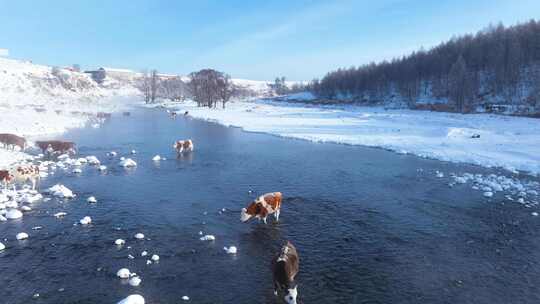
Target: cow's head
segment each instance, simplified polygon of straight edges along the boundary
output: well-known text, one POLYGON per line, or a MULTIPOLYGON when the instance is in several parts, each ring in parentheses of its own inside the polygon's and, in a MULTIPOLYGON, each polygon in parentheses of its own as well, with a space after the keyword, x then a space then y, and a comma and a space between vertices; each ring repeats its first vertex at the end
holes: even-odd
POLYGON ((249 214, 247 208, 242 208, 241 212, 241 216, 240 218, 242 222, 247 222, 252 216, 253 218, 253 215, 249 214))
POLYGON ((260 212, 260 206, 256 202, 252 202, 247 208, 242 208, 241 215, 240 219, 241 219, 242 222, 246 222, 250 219, 256 215, 260 212))
POLYGON ((294 286, 294 287, 287 289, 287 293, 284 297, 285 302, 288 304, 296 304, 297 302, 297 293, 298 295, 297 289, 297 285, 294 286))

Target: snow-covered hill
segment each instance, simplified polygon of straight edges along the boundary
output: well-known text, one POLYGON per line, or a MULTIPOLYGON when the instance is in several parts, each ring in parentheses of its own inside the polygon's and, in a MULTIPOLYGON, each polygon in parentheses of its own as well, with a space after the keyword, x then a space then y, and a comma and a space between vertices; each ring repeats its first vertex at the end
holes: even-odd
MULTIPOLYGON (((49 136, 63 132, 70 128, 83 127, 89 122, 96 123, 96 112, 112 112, 119 111, 126 107, 127 103, 137 99, 132 98, 139 93, 133 82, 107 77, 102 85, 98 85, 88 74, 36 64, 26 61, 0 58, 0 133, 11 133, 27 137, 30 140, 49 136)), ((16 161, 28 157, 23 153, 13 153, 0 148, 0 168, 5 167, 16 161)))

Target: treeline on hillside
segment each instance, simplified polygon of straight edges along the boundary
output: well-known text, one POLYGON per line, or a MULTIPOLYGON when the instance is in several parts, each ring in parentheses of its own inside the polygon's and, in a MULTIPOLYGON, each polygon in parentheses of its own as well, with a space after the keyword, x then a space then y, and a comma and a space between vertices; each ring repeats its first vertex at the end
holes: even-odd
POLYGON ((187 98, 190 98, 197 102, 197 106, 216 108, 219 104, 224 108, 229 100, 233 97, 241 98, 251 96, 252 92, 249 90, 233 84, 229 75, 225 73, 211 69, 203 69, 199 71, 190 73, 188 77, 184 81, 181 77, 172 75, 161 75, 155 70, 148 72, 143 72, 138 82, 138 87, 143 94, 144 99, 146 103, 154 103, 160 100, 183 101, 187 98))
POLYGON ((424 97, 432 100, 447 101, 448 109, 463 112, 472 111, 476 106, 489 104, 504 104, 521 105, 538 110, 540 106, 540 22, 532 21, 507 28, 502 25, 492 26, 473 35, 467 35, 454 38, 429 50, 420 50, 402 58, 329 72, 324 78, 312 82, 309 89, 319 97, 329 99, 345 99, 362 102, 380 102, 393 99, 401 99, 411 108, 417 108, 424 97))

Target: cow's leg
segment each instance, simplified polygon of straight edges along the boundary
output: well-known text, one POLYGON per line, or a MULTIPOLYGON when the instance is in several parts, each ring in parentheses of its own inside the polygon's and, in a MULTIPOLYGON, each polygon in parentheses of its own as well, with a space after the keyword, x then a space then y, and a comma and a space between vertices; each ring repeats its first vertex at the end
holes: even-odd
POLYGON ((276 221, 276 222, 279 221, 280 209, 277 209, 274 214, 276 221))

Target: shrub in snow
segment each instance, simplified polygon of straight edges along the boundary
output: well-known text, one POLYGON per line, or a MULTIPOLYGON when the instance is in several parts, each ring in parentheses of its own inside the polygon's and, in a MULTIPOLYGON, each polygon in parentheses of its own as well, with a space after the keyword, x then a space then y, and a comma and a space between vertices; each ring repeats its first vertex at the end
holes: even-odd
POLYGON ((148 252, 147 251, 143 251, 142 253, 141 251, 141 256, 143 257, 148 255, 148 252))
POLYGON ((113 157, 117 156, 117 152, 113 151, 110 152, 109 153, 108 151, 107 156, 112 157, 113 157))
POLYGON ((9 209, 5 215, 5 217, 8 219, 17 219, 22 218, 23 215, 22 212, 16 209, 9 209))
POLYGON ((48 193, 54 196, 61 198, 74 198, 75 196, 72 191, 63 185, 59 184, 57 184, 47 189, 47 191, 48 193))
POLYGON ((213 235, 206 235, 202 237, 199 239, 202 241, 213 241, 215 240, 215 236, 213 235))
POLYGON ((76 160, 81 164, 85 164, 89 161, 85 158, 80 158, 76 160))
POLYGON ((141 295, 135 294, 129 296, 117 303, 118 304, 145 304, 145 300, 144 299, 141 295))
POLYGON ((187 296, 182 296, 182 300, 187 301, 189 301, 190 298, 187 296))
POLYGON ((81 172, 83 171, 79 168, 76 168, 72 170, 72 173, 77 174, 83 173, 81 172))
POLYGON ((88 164, 93 165, 100 165, 100 163, 99 159, 95 156, 87 156, 86 159, 88 163, 88 164))
POLYGON ((135 234, 134 238, 135 236, 135 238, 141 240, 139 239, 144 239, 145 235, 144 237, 144 234, 140 233, 136 233, 138 234, 135 234))
POLYGON ((119 166, 126 167, 133 167, 137 166, 137 163, 131 159, 129 158, 122 160, 119 162, 119 166))
POLYGON ((28 238, 30 236, 26 233, 24 232, 20 232, 22 233, 18 233, 16 236, 16 239, 19 240, 23 240, 28 238))
POLYGON ((130 270, 126 268, 120 268, 122 269, 118 270, 116 275, 120 278, 125 279, 129 278, 131 275, 130 270))
POLYGON ((159 261, 160 257, 158 255, 154 254, 153 256, 152 254, 151 260, 155 262, 159 261))
POLYGON ((0 242, 0 251, 5 249, 6 248, 4 244, 0 242))
POLYGON ((146 263, 148 265, 152 264, 152 261, 151 260, 147 260, 146 263))
POLYGON ((139 277, 135 276, 136 277, 132 277, 129 281, 129 285, 134 286, 139 286, 142 280, 139 277))
POLYGON ((97 199, 93 196, 91 196, 87 198, 87 202, 90 203, 97 203, 97 199))
POLYGON ((151 159, 154 161, 160 161, 161 159, 162 158, 158 155, 156 155, 151 159))
POLYGON ((89 216, 85 216, 84 218, 79 221, 81 225, 87 225, 91 223, 92 221, 92 220, 89 216))
POLYGON ((115 239, 115 244, 119 246, 123 245, 125 244, 125 240, 121 239, 117 239, 116 241, 115 239))
POLYGON ((227 254, 236 254, 237 252, 237 247, 233 246, 229 246, 231 247, 224 247, 224 251, 225 250, 227 254))
POLYGON ((104 165, 100 165, 98 168, 99 171, 104 171, 108 168, 104 165))

